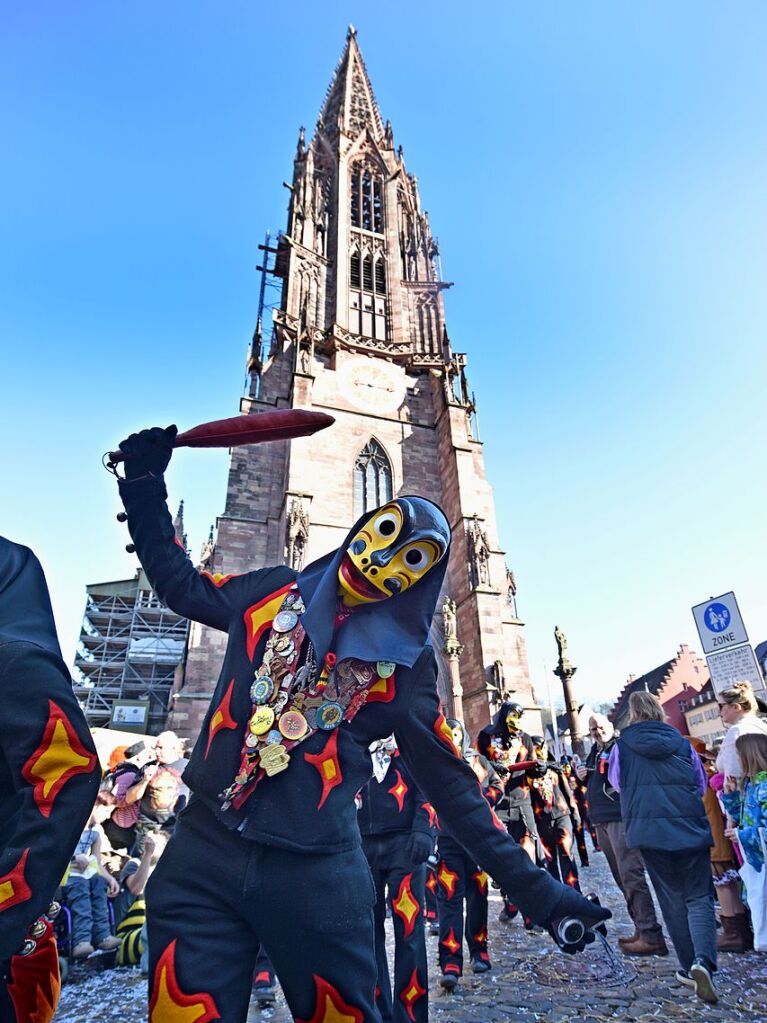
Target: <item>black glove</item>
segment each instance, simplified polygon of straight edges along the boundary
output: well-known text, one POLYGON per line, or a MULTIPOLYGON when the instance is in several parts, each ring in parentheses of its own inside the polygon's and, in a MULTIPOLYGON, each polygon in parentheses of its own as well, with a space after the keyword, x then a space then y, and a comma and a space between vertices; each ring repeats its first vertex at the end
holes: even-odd
POLYGON ((178 432, 176 425, 172 425, 164 429, 157 427, 134 433, 120 443, 120 450, 127 456, 124 462, 126 480, 133 480, 149 476, 157 477, 162 476, 170 460, 173 449, 173 443, 178 432))
POLYGON ((408 857, 413 865, 418 865, 427 861, 433 850, 434 846, 434 842, 430 835, 424 832, 416 831, 412 831, 408 841, 407 851, 408 857))
POLYGON ((612 917, 611 911, 601 906, 595 896, 585 897, 574 889, 566 887, 549 920, 546 925, 549 932, 559 946, 568 954, 574 954, 582 950, 595 940, 594 928, 604 921, 612 917), (561 926, 564 921, 580 921, 585 928, 578 941, 564 941, 561 926))

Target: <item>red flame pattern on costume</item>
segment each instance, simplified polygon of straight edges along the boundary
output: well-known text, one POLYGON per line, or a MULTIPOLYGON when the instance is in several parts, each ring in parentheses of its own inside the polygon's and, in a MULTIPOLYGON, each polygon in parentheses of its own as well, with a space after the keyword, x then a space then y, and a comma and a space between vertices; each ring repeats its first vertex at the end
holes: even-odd
POLYGON ((237 729, 238 725, 231 713, 231 701, 235 682, 233 678, 221 701, 209 720, 208 731, 208 740, 205 753, 206 760, 213 740, 219 732, 229 729, 237 729))

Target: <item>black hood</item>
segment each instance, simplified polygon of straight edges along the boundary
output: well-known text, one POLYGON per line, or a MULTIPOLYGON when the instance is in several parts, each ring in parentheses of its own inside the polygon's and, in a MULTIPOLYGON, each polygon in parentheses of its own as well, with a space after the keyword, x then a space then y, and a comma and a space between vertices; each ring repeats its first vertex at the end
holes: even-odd
POLYGON ((634 752, 643 757, 660 760, 679 754, 688 746, 687 742, 677 730, 669 724, 658 721, 642 721, 628 726, 621 731, 620 740, 634 752))
MULTIPOLYGON (((417 582, 403 593, 375 603, 359 605, 341 630, 335 652, 338 659, 353 658, 370 662, 386 660, 411 668, 427 644, 432 620, 447 567, 449 552, 449 546, 440 561, 417 582)), ((320 661, 330 649, 338 600, 338 569, 350 543, 361 527, 376 511, 371 509, 359 518, 338 548, 311 564, 298 575, 298 586, 306 607, 302 622, 320 661)), ((434 506, 444 518, 444 513, 434 506)))
POLYGON ((61 657, 47 584, 41 565, 32 551, 3 537, 0 537, 0 645, 15 642, 28 642, 47 650, 57 656, 61 657))

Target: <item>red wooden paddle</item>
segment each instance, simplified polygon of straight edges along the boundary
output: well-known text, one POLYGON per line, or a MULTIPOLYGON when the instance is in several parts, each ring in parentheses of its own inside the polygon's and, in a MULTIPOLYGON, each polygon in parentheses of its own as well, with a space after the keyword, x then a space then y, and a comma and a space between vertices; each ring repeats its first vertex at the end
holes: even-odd
MULTIPOLYGON (((261 413, 247 414, 201 424, 176 436, 173 447, 229 447, 308 436, 333 424, 335 419, 326 413, 290 408, 261 413)), ((109 453, 110 462, 115 464, 124 460, 127 456, 119 449, 109 453)))

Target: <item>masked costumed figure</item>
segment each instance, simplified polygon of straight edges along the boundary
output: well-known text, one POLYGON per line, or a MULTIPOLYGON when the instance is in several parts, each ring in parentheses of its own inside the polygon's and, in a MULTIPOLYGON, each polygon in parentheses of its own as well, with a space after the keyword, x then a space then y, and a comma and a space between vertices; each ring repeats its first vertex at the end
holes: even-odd
POLYGON ((595 851, 600 851, 596 831, 589 819, 587 791, 586 784, 578 779, 573 766, 573 758, 564 754, 561 758, 561 772, 569 787, 577 810, 577 824, 573 820, 575 841, 581 866, 589 866, 589 856, 586 841, 586 831, 590 834, 592 843, 595 851))
MULTIPOLYGON (((436 695, 436 656, 426 640, 447 563, 450 531, 441 509, 421 498, 401 497, 361 517, 341 546, 297 573, 283 565, 232 577, 198 573, 175 540, 163 479, 176 429, 144 431, 123 441, 127 479, 119 483, 132 540, 156 594, 177 613, 229 634, 219 681, 184 777, 193 794, 148 885, 151 1023, 180 1019, 181 1007, 196 1006, 198 1023, 220 1019, 233 1023, 246 1019, 258 939, 265 945, 294 1018, 309 1023, 380 1021, 374 993, 378 977, 373 942, 375 889, 360 843, 355 797, 371 776, 370 743, 394 733, 404 765, 451 831, 511 891, 526 911, 545 922, 572 911, 590 922, 608 915, 536 868, 497 824, 471 770, 457 754, 436 695)), ((397 995, 410 1010, 426 995, 427 977, 414 968, 409 984, 397 995)))
MULTIPOLYGON (((438 833, 437 897, 439 908, 439 962, 441 973, 440 984, 447 992, 454 989, 463 971, 463 941, 465 936, 474 973, 482 973, 492 969, 487 947, 488 899, 488 876, 465 849, 444 826, 439 826, 438 833), (464 927, 464 901, 466 909, 464 927)), ((490 807, 497 803, 502 794, 502 784, 498 775, 489 761, 470 746, 462 723, 454 719, 448 719, 454 744, 477 777, 482 792, 490 807)))
MULTIPOLYGON (((512 764, 532 760, 532 739, 521 727, 523 708, 518 702, 505 701, 501 705, 492 723, 481 730, 477 739, 477 750, 490 760, 503 782, 503 795, 496 806, 496 813, 513 837, 528 854, 533 862, 544 863, 545 859, 539 838, 530 795, 530 780, 525 770, 514 771, 512 764)), ((517 915, 518 909, 503 891, 504 903, 499 919, 503 922, 509 922, 517 915)), ((526 929, 533 929, 533 920, 525 914, 524 921, 526 929)))
POLYGON ((49 907, 93 806, 100 782, 100 770, 90 732, 72 690, 71 677, 61 657, 44 573, 35 555, 27 548, 0 538, 0 781, 0 1023, 25 1023, 33 1019, 45 1023, 53 1018, 60 990, 59 964, 51 919, 58 907, 49 907))
POLYGON ((551 765, 545 739, 541 736, 532 736, 533 754, 540 764, 529 771, 530 778, 531 798, 539 835, 547 855, 546 866, 552 876, 575 889, 580 890, 576 865, 572 857, 574 824, 581 822, 568 782, 557 765, 551 765))
POLYGON ((424 928, 424 893, 426 862, 434 850, 435 840, 434 811, 417 788, 397 748, 396 740, 393 736, 371 745, 373 776, 360 795, 359 823, 363 850, 370 866, 376 890, 376 903, 374 909, 376 958, 378 965, 377 1003, 383 1021, 427 1023, 428 1017, 427 994, 408 1004, 407 996, 413 976, 426 976, 427 968, 424 928), (395 943, 393 1001, 386 950, 385 923, 387 904, 391 909, 395 943))

